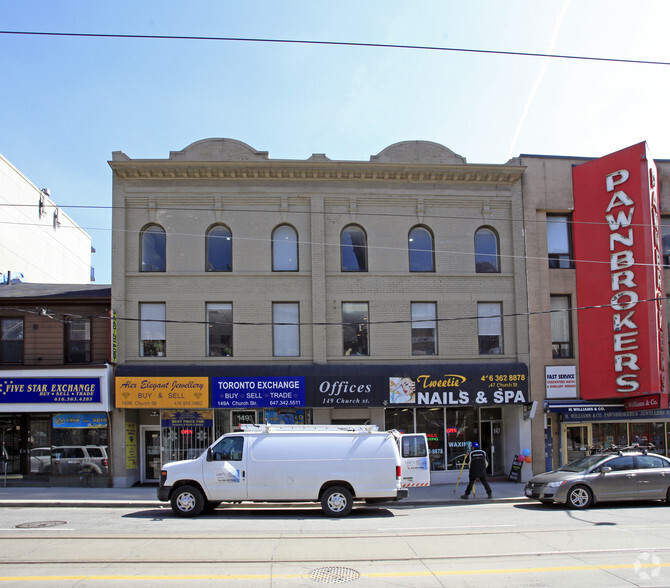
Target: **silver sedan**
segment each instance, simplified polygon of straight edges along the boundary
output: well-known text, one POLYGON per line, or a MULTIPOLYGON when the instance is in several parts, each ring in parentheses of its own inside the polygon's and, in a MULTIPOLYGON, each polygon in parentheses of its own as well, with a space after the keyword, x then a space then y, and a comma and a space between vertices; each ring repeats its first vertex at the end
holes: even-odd
POLYGON ((545 503, 562 503, 576 509, 586 508, 596 502, 638 500, 667 500, 670 504, 670 460, 663 456, 642 451, 623 451, 616 453, 591 455, 570 463, 557 470, 535 476, 529 480, 525 488, 525 495, 529 498, 545 503))

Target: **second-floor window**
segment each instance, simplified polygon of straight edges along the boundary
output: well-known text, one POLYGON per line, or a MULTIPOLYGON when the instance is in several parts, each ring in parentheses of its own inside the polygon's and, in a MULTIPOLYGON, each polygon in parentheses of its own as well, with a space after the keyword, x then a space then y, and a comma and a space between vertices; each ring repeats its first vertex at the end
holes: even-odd
POLYGON ((341 270, 344 272, 368 272, 367 259, 367 238, 365 233, 361 227, 355 225, 351 225, 342 229, 341 236, 341 270))
POLYGON ((140 357, 162 357, 166 355, 166 310, 165 303, 140 303, 140 357))
POLYGON ((367 302, 343 302, 342 307, 343 349, 344 356, 355 355, 369 356, 368 326, 369 316, 369 308, 367 302))
POLYGON ((207 303, 207 355, 211 357, 229 357, 233 355, 233 333, 232 310, 232 303, 207 303))
POLYGON ((408 237, 409 261, 409 268, 411 272, 434 272, 434 260, 433 237, 430 231, 426 227, 418 226, 410 230, 408 237))
POLYGON ((571 329, 570 304, 570 297, 565 295, 551 295, 551 326, 552 348, 552 357, 556 359, 573 357, 571 329))
POLYGON ((299 303, 273 303, 273 356, 300 356, 299 324, 299 303))
POLYGON ((437 334, 436 303, 432 302, 411 302, 412 328, 411 327, 412 348, 412 355, 435 355, 437 352, 437 334))
POLYGON ((232 235, 230 229, 223 225, 215 225, 209 229, 206 235, 206 271, 217 272, 228 272, 232 271, 232 235))
POLYGON ((166 272, 166 235, 164 229, 157 225, 148 225, 141 233, 141 242, 140 246, 141 252, 141 272, 166 272))
POLYGON ((502 307, 501 303, 495 302, 487 302, 485 303, 478 303, 477 307, 478 315, 478 332, 479 354, 503 354, 502 319, 502 307))
POLYGON ((475 246, 475 267, 476 273, 500 273, 498 236, 491 228, 483 227, 476 231, 474 240, 475 246))
POLYGON ((73 319, 68 319, 65 326, 66 338, 66 363, 86 363, 91 361, 91 323, 89 319, 73 319))
POLYGON ((288 225, 280 225, 273 230, 272 239, 272 267, 273 271, 298 271, 298 241, 296 229, 288 225))
POLYGON ((23 363, 24 357, 24 323, 22 318, 0 318, 0 363, 23 363))
POLYGON ((553 269, 570 269, 574 267, 572 257, 572 253, 570 227, 570 217, 567 215, 547 215, 547 243, 549 262, 549 267, 553 269))

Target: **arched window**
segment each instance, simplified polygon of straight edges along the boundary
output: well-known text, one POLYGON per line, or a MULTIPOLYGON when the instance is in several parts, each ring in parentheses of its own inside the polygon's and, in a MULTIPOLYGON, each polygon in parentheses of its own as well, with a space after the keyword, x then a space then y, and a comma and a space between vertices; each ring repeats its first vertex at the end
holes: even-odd
POLYGON ((351 225, 344 228, 341 233, 341 271, 363 272, 367 272, 367 240, 366 235, 363 229, 356 225, 351 225))
POLYGON ((206 271, 221 272, 227 272, 232 271, 232 234, 229 228, 224 225, 215 225, 209 229, 206 235, 206 271))
POLYGON ((142 230, 141 235, 141 272, 166 272, 166 235, 164 229, 157 225, 149 225, 142 230))
POLYGON ((498 236, 492 229, 485 227, 481 227, 475 233, 474 241, 475 243, 475 265, 477 273, 496 273, 500 272, 498 236))
POLYGON ((272 237, 272 265, 273 271, 298 271, 298 238, 297 231, 292 227, 288 225, 280 225, 273 230, 272 237))
POLYGON ((433 238, 432 234, 426 227, 416 226, 410 230, 408 237, 409 261, 409 268, 411 272, 434 272, 434 261, 433 238))

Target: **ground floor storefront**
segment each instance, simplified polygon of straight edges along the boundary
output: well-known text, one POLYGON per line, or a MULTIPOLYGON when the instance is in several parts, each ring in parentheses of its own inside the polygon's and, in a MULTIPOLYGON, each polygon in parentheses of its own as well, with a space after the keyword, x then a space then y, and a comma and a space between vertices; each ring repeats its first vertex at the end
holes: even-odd
POLYGON ((595 404, 591 402, 576 400, 572 401, 545 401, 545 466, 547 470, 553 469, 586 455, 609 449, 637 445, 650 448, 661 455, 668 455, 670 428, 670 410, 660 409, 637 411, 625 411, 623 403, 611 403, 595 404))
POLYGON ((476 441, 489 453, 491 475, 501 475, 509 471, 517 454, 530 445, 530 432, 527 366, 516 363, 482 364, 372 365, 235 366, 225 367, 199 366, 117 366, 114 385, 115 405, 112 416, 114 445, 113 482, 115 486, 124 487, 158 480, 162 463, 196 457, 221 435, 236 430, 241 424, 371 424, 383 429, 396 429, 408 433, 426 433, 429 440, 432 483, 455 482, 462 470, 463 460, 468 443, 476 441))
POLYGON ((96 486, 105 487, 111 484, 109 461, 110 442, 109 435, 109 418, 110 404, 109 391, 110 371, 106 366, 90 368, 77 368, 4 370, 0 372, 0 485, 71 486, 96 486))

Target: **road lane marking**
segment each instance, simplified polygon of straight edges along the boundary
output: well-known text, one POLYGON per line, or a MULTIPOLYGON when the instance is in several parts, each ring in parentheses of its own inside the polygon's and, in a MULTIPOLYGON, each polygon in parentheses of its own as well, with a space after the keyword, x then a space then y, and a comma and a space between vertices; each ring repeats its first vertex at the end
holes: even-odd
MULTIPOLYGON (((39 576, 0 576, 0 582, 51 582, 74 581, 123 581, 127 580, 160 581, 176 580, 180 581, 193 580, 229 580, 233 581, 250 580, 310 579, 308 574, 228 574, 160 575, 110 575, 61 575, 39 576)), ((435 571, 360 573, 361 578, 433 577, 440 576, 519 574, 557 572, 592 571, 602 571, 632 569, 636 571, 645 568, 670 568, 670 563, 656 563, 642 564, 637 562, 633 564, 627 564, 555 566, 524 568, 501 568, 474 570, 470 569, 435 571)))

